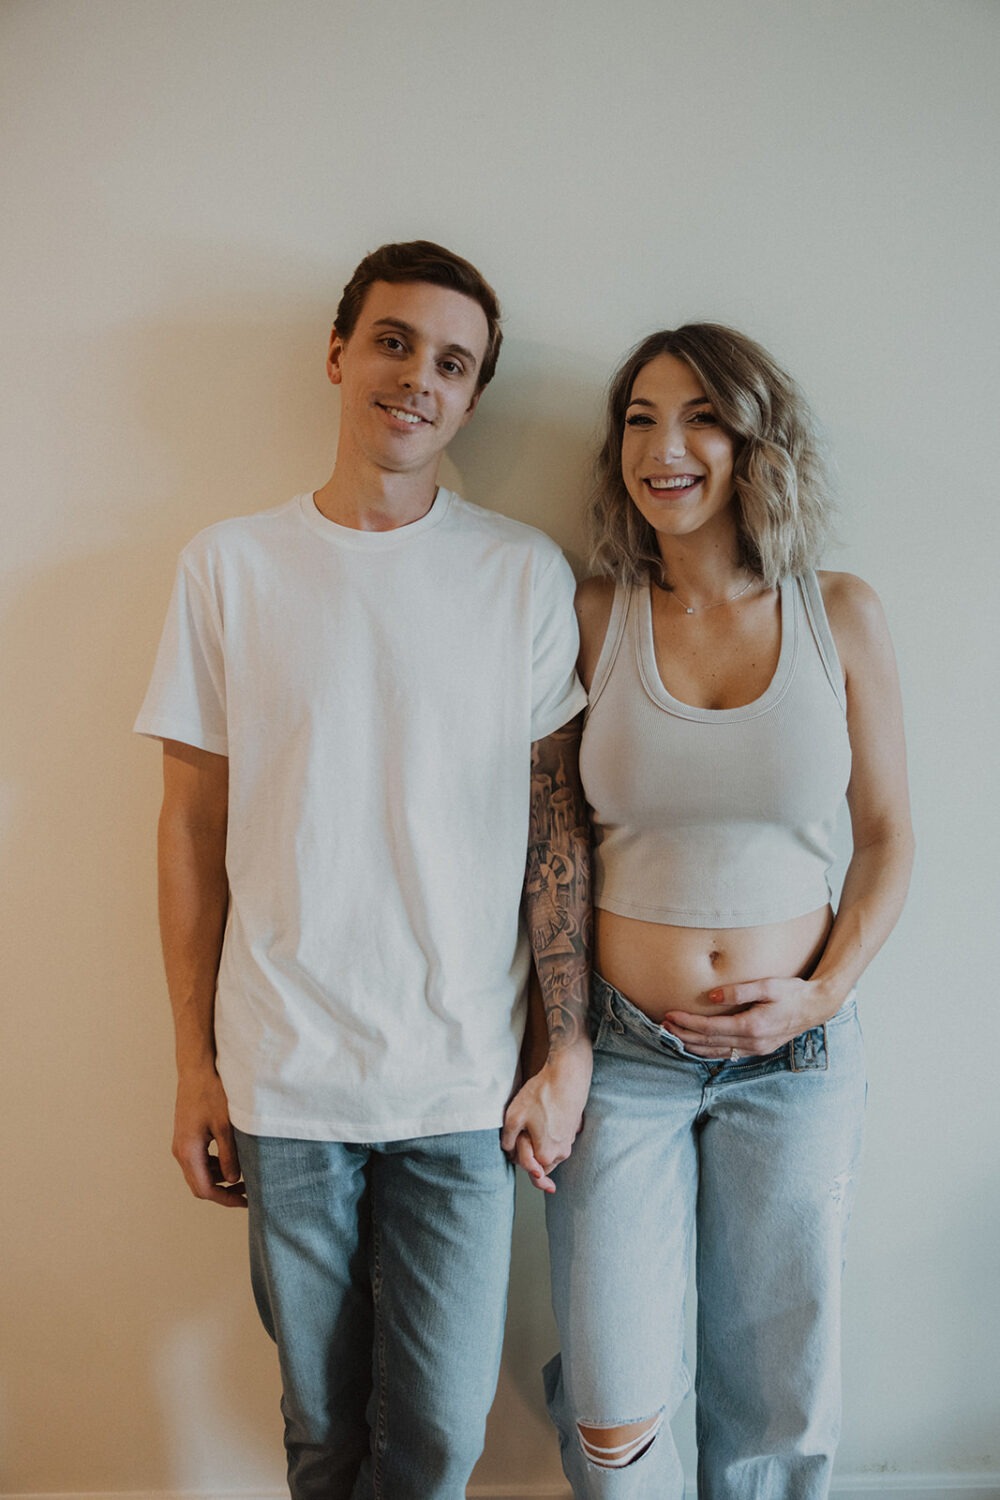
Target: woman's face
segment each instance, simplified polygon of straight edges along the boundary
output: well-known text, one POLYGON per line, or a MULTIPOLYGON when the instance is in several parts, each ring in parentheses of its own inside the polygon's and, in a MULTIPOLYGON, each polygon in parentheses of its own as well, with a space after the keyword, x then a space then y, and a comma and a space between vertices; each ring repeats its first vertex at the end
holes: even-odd
POLYGON ((727 523, 735 525, 733 472, 734 450, 731 435, 722 427, 698 377, 684 360, 667 353, 654 358, 636 375, 625 416, 621 455, 623 482, 633 502, 659 536, 690 536, 710 521, 727 517, 727 523))

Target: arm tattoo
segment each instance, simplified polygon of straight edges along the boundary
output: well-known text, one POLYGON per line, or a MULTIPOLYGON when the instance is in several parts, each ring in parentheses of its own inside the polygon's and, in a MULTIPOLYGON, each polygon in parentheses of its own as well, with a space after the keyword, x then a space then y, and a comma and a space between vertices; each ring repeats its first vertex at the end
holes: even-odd
POLYGON ((524 904, 535 965, 541 986, 551 1052, 569 1045, 586 1032, 591 939, 590 840, 585 800, 579 776, 578 757, 582 721, 580 717, 532 746, 529 840, 524 891, 524 904))

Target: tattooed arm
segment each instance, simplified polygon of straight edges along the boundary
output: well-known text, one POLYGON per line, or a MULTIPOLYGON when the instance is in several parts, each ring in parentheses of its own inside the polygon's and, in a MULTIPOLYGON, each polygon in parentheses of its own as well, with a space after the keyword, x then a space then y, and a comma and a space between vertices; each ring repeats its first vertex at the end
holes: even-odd
POLYGON ((591 1077, 591 1050, 587 1024, 591 929, 589 829, 578 767, 581 716, 532 747, 531 800, 524 906, 535 966, 540 984, 548 1036, 548 1055, 540 1070, 524 1084, 507 1108, 502 1144, 543 1191, 556 1191, 548 1171, 569 1155, 581 1122, 591 1077))

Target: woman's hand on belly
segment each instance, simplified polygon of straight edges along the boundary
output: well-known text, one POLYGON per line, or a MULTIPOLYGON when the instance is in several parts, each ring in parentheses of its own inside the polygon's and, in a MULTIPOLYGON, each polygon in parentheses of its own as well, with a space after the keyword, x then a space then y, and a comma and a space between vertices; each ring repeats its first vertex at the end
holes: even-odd
POLYGON ((819 982, 804 978, 774 978, 724 985, 708 991, 707 999, 717 1011, 710 1014, 682 1011, 667 1011, 662 1018, 662 1025, 680 1039, 692 1054, 709 1059, 769 1054, 786 1044, 799 1034, 828 1020, 838 1007, 819 982))

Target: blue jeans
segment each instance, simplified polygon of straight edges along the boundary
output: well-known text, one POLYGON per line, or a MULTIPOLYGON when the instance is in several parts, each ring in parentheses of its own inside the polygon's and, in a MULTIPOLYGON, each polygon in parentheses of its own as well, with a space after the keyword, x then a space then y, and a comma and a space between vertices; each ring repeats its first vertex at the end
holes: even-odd
POLYGON ((556 1169, 557 1193, 547 1200, 554 1306, 563 1351, 545 1369, 547 1399, 560 1436, 564 1470, 578 1499, 681 1500, 684 1476, 668 1423, 690 1385, 683 1354, 685 1290, 695 1229, 698 1320, 696 1376, 699 1500, 821 1500, 828 1491, 840 1423, 840 1295, 845 1239, 860 1151, 866 1087, 860 1030, 852 997, 825 1027, 813 1028, 773 1054, 720 1062, 699 1060, 598 976, 594 980, 592 1023, 596 1028, 594 1077, 581 1134, 570 1158, 556 1169), (648 1422, 651 1442, 623 1448, 616 1468, 607 1452, 585 1453, 577 1424, 598 1428, 648 1422))
POLYGON ((482 1449, 486 1418, 495 1392, 505 1315, 513 1208, 513 1171, 501 1151, 497 1129, 360 1145, 236 1134, 248 1194, 252 1285, 263 1324, 277 1344, 281 1369, 289 1486, 292 1500, 463 1500, 466 1481, 482 1449))

